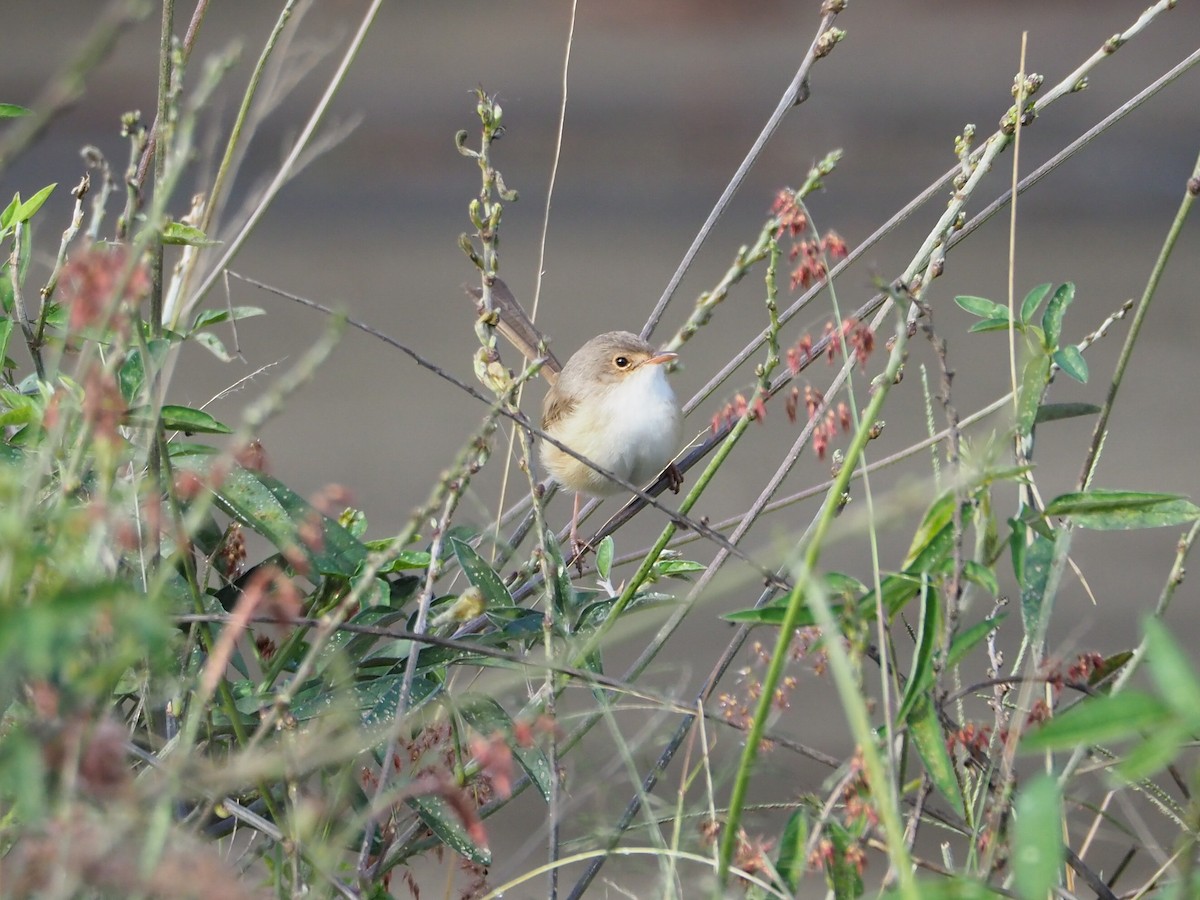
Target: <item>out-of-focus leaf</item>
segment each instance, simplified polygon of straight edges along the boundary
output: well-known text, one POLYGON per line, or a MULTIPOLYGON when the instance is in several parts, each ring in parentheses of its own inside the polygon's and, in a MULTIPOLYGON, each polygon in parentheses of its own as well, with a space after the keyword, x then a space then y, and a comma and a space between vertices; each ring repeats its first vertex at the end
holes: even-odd
POLYGON ((218 245, 219 241, 211 240, 199 229, 193 226, 184 224, 180 222, 170 221, 163 227, 162 242, 169 245, 182 245, 200 247, 206 247, 218 245))
POLYGON ((988 567, 973 560, 966 560, 963 565, 963 576, 969 581, 979 586, 990 595, 994 597, 999 594, 999 585, 994 572, 988 567))
MULTIPOLYGON (((403 675, 393 674, 372 680, 353 687, 357 708, 365 710, 362 718, 363 724, 368 727, 383 725, 392 725, 395 719, 397 704, 402 693, 403 675)), ((410 713, 422 707, 441 693, 441 684, 431 679, 416 675, 412 682, 407 709, 410 713)))
POLYGON ((0 364, 6 359, 8 346, 13 329, 13 322, 11 318, 4 316, 0 318, 0 364))
POLYGON ((1058 287, 1051 298, 1043 315, 1042 324, 1044 335, 1044 346, 1048 352, 1052 352, 1059 347, 1061 337, 1062 325, 1066 309, 1074 299, 1075 291, 1075 285, 1068 282, 1058 287))
POLYGON ((1102 660, 1099 665, 1094 667, 1088 681, 1089 687, 1100 687, 1102 691, 1106 691, 1108 686, 1104 684, 1109 678, 1123 667, 1133 656, 1132 651, 1120 651, 1102 660))
POLYGON ((1016 426, 1019 435, 1026 436, 1031 433, 1048 381, 1050 369, 1050 357, 1042 353, 1037 353, 1024 364, 1019 391, 1016 426))
POLYGON ((807 869, 807 862, 804 852, 810 830, 810 812, 802 806, 792 814, 785 826, 779 845, 779 851, 776 862, 776 870, 789 892, 795 892, 800 879, 807 869))
POLYGON ((1024 299, 1021 306, 1019 317, 1022 322, 1027 323, 1031 321, 1035 312, 1053 285, 1050 283, 1043 283, 1032 288, 1024 299))
POLYGON ((929 507, 915 533, 908 552, 902 565, 903 570, 909 570, 914 562, 918 561, 934 540, 942 536, 952 523, 955 505, 957 499, 953 491, 948 491, 939 496, 929 507))
POLYGON ((1161 728, 1172 720, 1173 714, 1169 706, 1155 697, 1143 693, 1127 690, 1113 695, 1087 698, 1029 731, 1022 738, 1020 747, 1023 752, 1038 752, 1046 750, 1073 749, 1082 745, 1102 744, 1125 739, 1136 735, 1143 731, 1161 728))
POLYGON ((981 641, 1004 620, 1006 615, 1002 614, 992 618, 985 619, 960 632, 952 642, 946 656, 946 666, 951 667, 956 665, 981 641))
POLYGON ((596 558, 596 567, 598 575, 605 581, 609 580, 611 573, 611 569, 615 548, 615 543, 612 535, 607 535, 603 539, 597 549, 596 558))
POLYGON ((1194 724, 1188 721, 1174 721, 1150 733, 1143 740, 1121 756, 1112 772, 1117 776, 1131 782, 1151 777, 1167 767, 1175 758, 1184 744, 1193 740, 1194 724))
POLYGON ((978 296, 961 295, 954 297, 954 302, 962 309, 978 317, 985 319, 998 319, 1009 320, 1009 313, 1006 306, 978 296))
MULTIPOLYGON (((417 813, 426 826, 449 848, 470 861, 482 866, 491 866, 492 854, 487 846, 476 842, 471 836, 461 820, 448 803, 439 797, 431 795, 408 798, 408 803, 417 813)), ((479 830, 479 836, 483 837, 483 825, 477 818, 475 824, 479 830)))
POLYGON ((1048 516, 1069 516, 1077 526, 1096 530, 1123 530, 1180 525, 1193 521, 1200 516, 1200 508, 1181 495, 1107 490, 1094 490, 1061 495, 1049 503, 1044 514, 1048 516))
POLYGON ((896 715, 897 721, 906 721, 911 710, 932 684, 933 680, 932 660, 940 630, 940 605, 938 592, 929 585, 922 593, 922 612, 910 675, 896 715))
POLYGON ((232 361, 233 357, 226 348, 223 341, 214 333, 201 331, 191 334, 191 339, 196 343, 203 347, 222 362, 228 362, 232 361))
POLYGON ((1161 696, 1180 717, 1200 724, 1200 683, 1186 655, 1161 621, 1154 618, 1147 618, 1144 623, 1146 642, 1146 658, 1152 676, 1161 696))
MULTIPOLYGON (((118 371, 118 383, 123 397, 126 403, 133 403, 139 399, 146 380, 146 367, 140 346, 131 350, 118 371)), ((148 339, 147 344, 152 362, 156 368, 165 358, 170 346, 169 341, 158 339, 148 339)))
POLYGON ((477 732, 485 738, 497 733, 501 734, 516 760, 537 787, 546 802, 550 801, 553 778, 549 761, 541 749, 535 746, 524 747, 514 737, 512 720, 500 705, 490 697, 477 694, 457 698, 456 707, 466 722, 477 732))
POLYGON ((864 885, 857 864, 846 858, 846 852, 855 841, 848 830, 833 820, 825 826, 825 832, 833 846, 833 852, 824 864, 827 883, 836 900, 857 900, 864 892, 864 885))
POLYGON ((1037 533, 1030 546, 1026 547, 1023 556, 1023 572, 1020 584, 1022 620, 1025 632, 1032 637, 1038 635, 1041 627, 1045 600, 1045 590, 1048 583, 1055 545, 1054 541, 1037 533))
MULTIPOLYGON (((301 549, 320 574, 350 578, 367 557, 366 548, 338 523, 322 514, 279 481, 263 473, 233 465, 213 488, 214 497, 222 509, 256 531, 285 553, 301 549), (301 540, 301 528, 310 539, 301 540), (317 525, 316 535, 312 534, 312 525, 317 525)), ((205 478, 211 473, 213 458, 203 456, 187 456, 176 461, 180 470, 192 469, 205 478)))
POLYGON ((969 333, 982 333, 1003 330, 1007 331, 1010 326, 1010 320, 1007 318, 989 318, 977 322, 970 327, 969 333))
POLYGON ((245 306, 239 306, 230 308, 203 310, 197 313, 192 322, 188 332, 194 332, 213 325, 227 321, 235 321, 265 315, 265 310, 259 307, 245 306))
POLYGON ((58 184, 53 183, 40 190, 27 200, 20 203, 13 215, 13 221, 19 223, 28 222, 38 211, 46 201, 58 184))
POLYGON ((1039 424, 1046 422, 1069 418, 1095 415, 1100 411, 1100 407, 1094 404, 1082 403, 1049 403, 1039 406, 1035 422, 1039 424))
POLYGON ((663 559, 655 563, 651 572, 651 580, 667 577, 685 578, 691 573, 702 571, 706 568, 703 564, 693 561, 678 559, 663 559))
POLYGON ((455 555, 471 583, 481 591, 490 610, 515 606, 511 595, 500 577, 470 545, 451 537, 450 542, 455 555))
MULTIPOLYGON (((221 434, 233 433, 230 428, 203 411, 177 405, 164 405, 161 409, 161 423, 164 430, 180 431, 186 434, 200 433, 221 434)), ((124 418, 124 424, 131 426, 150 427, 154 426, 154 418, 149 408, 144 406, 129 409, 124 418)))
POLYGON ((914 743, 934 786, 951 804, 960 816, 966 817, 969 813, 955 769, 946 745, 946 738, 928 694, 923 694, 914 704, 906 720, 914 743))
POLYGON ((1025 900, 1043 900, 1058 883, 1065 855, 1062 833, 1062 798, 1057 779, 1050 775, 1040 774, 1024 783, 1018 791, 1015 800, 1014 843, 1012 853, 1012 869, 1018 894, 1025 900))
MULTIPOLYGON (((923 881, 918 881, 917 894, 922 900, 1002 900, 1010 895, 997 892, 982 882, 956 878, 923 881)), ((898 889, 894 888, 882 894, 882 900, 901 900, 905 895, 898 889)))
POLYGON ((1073 345, 1068 345, 1059 349, 1053 353, 1053 359, 1065 374, 1082 383, 1087 384, 1089 371, 1086 361, 1079 349, 1073 345))

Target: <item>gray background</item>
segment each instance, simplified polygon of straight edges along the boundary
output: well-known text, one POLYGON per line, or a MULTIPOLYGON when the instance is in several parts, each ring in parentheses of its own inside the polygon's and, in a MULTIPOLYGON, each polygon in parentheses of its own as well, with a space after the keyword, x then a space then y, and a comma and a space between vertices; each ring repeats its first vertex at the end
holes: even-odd
MULTIPOLYGON (((472 311, 460 288, 475 274, 455 245, 479 182, 474 163, 454 152, 455 130, 477 131, 470 91, 479 84, 501 96, 508 133, 495 147, 495 162, 522 198, 505 209, 501 271, 520 298, 531 298, 554 137, 569 6, 563 2, 387 4, 332 107, 326 127, 361 117, 359 127, 290 183, 232 265, 236 271, 351 312, 471 381, 472 311)), ((574 43, 563 154, 547 243, 541 322, 563 356, 599 330, 640 327, 706 213, 788 83, 816 25, 818 3, 610 2, 581 4, 574 43)), ((694 297, 721 276, 738 245, 754 239, 776 188, 800 182, 812 161, 841 146, 845 158, 810 205, 820 228, 838 230, 852 247, 953 163, 953 137, 970 121, 986 137, 1007 107, 1023 29, 1030 31, 1028 68, 1054 83, 1145 8, 1137 2, 857 2, 837 21, 849 36, 813 73, 811 99, 790 115, 686 279, 657 333, 664 339, 683 321, 694 297)), ((1197 73, 1193 70, 1067 163, 1021 201, 1017 248, 1017 295, 1038 282, 1074 280, 1079 288, 1065 334, 1076 340, 1143 286, 1197 152, 1197 73)), ((478 422, 483 408, 373 338, 351 331, 319 374, 262 433, 274 473, 305 494, 333 481, 351 489, 379 538, 400 527, 478 422)), ((1197 494, 1195 354, 1199 268, 1194 222, 1176 249, 1116 410, 1097 485, 1197 494)), ((97 144, 119 168, 127 157, 116 122, 125 109, 153 110, 158 24, 154 15, 122 37, 113 55, 87 78, 87 95, 0 178, 0 194, 62 183, 43 214, 38 246, 49 255, 67 218, 82 144, 97 144)), ((1060 654, 1129 647, 1138 619, 1156 598, 1175 550, 1175 528, 1129 534, 1078 534, 1073 555, 1097 595, 1095 607, 1073 577, 1064 586, 1051 642, 1060 654)), ((928 297, 949 340, 957 408, 965 415, 1004 390, 1009 376, 1002 335, 965 336, 971 319, 950 302, 957 292, 1005 299, 1008 213, 955 250, 928 297)), ((1200 41, 1200 10, 1184 2, 1092 73, 1090 89, 1059 102, 1023 136, 1022 171, 1028 171, 1185 55, 1200 41)), ((6 0, 0 25, 0 100, 30 105, 86 32, 97 3, 6 0)), ((198 405, 259 366, 295 360, 325 326, 318 315, 234 282, 232 302, 265 306, 270 314, 239 329, 244 362, 222 365, 198 348, 187 351, 173 383, 172 402, 198 405)), ((305 120, 365 3, 319 0, 301 23, 296 45, 332 49, 264 123, 234 191, 240 201, 269 173, 305 120)), ((734 565, 664 654, 651 683, 685 698, 730 632, 717 615, 752 603, 758 588, 749 570, 734 565)), ((239 41, 244 49, 200 134, 229 126, 250 65, 274 20, 277 3, 214 3, 193 64, 239 41)), ((685 398, 765 323, 758 272, 747 280, 686 349, 676 383, 685 398)), ((695 512, 717 520, 746 506, 795 434, 779 406, 753 431, 695 512)), ((898 275, 943 207, 939 198, 837 282, 843 309, 862 302, 875 276, 898 275)), ((893 516, 881 532, 885 569, 903 553, 920 507, 886 492, 905 485, 928 497, 929 464, 925 456, 874 481, 876 503, 893 516)), ((838 754, 846 747, 830 684, 808 677, 778 728, 838 754)), ((1072 487, 1091 423, 1063 423, 1039 432, 1037 479, 1047 497, 1072 487)), ((905 382, 894 394, 874 457, 893 452, 925 433, 918 364, 932 359, 918 340, 905 382)), ((811 502, 765 519, 743 546, 770 561, 816 511, 811 502)), ((1093 381, 1085 388, 1060 378, 1051 399, 1099 402, 1125 329, 1120 327, 1088 356, 1093 381)), ((571 793, 583 834, 626 796, 575 772, 571 793)), ((828 564, 867 578, 867 542, 860 528, 848 529, 826 557, 828 564)), ((478 478, 462 518, 484 524, 497 501, 499 465, 478 478)), ((777 751, 763 763, 785 774, 784 793, 819 789, 821 775, 777 751)), ((1186 642, 1200 620, 1194 580, 1181 588, 1169 620, 1186 642)), ((210 409, 230 422, 273 376, 270 371, 210 409)), ((785 341, 820 330, 830 313, 823 300, 787 327, 785 341)), ((805 456, 785 487, 794 491, 828 477, 828 465, 805 456)), ((1009 184, 1010 153, 968 207, 974 212, 1009 184)), ((687 422, 695 431, 752 376, 746 371, 687 422)), ((652 512, 619 540, 619 550, 634 550, 662 526, 652 512)), ((535 864, 543 850, 501 856, 496 880, 535 864)), ((624 861, 606 870, 613 878, 636 869, 624 861)), ((737 741, 725 734, 718 749, 731 754, 737 741)), ((497 846, 523 846, 500 833, 497 846)), ((600 737, 592 752, 613 754, 600 737)), ((650 617, 629 632, 644 637, 650 617)), ((179 31, 192 10, 181 3, 179 31)))

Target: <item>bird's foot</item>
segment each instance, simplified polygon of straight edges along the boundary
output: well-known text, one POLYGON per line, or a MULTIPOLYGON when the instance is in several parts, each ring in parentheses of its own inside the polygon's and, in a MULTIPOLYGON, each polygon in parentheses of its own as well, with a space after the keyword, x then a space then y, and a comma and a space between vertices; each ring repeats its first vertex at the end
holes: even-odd
POLYGON ((678 494, 681 487, 684 481, 684 477, 683 473, 674 462, 670 462, 663 473, 666 479, 666 485, 673 493, 678 494))

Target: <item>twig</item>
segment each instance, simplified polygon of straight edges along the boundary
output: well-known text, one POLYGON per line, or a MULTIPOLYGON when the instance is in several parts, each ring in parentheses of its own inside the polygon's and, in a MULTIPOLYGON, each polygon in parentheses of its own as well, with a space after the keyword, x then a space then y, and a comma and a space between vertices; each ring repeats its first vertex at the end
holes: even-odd
POLYGON ((773 135, 790 109, 807 99, 809 71, 816 60, 827 55, 842 34, 831 26, 844 5, 844 0, 826 0, 822 5, 822 19, 794 77, 783 93, 775 109, 744 159, 723 191, 668 283, 642 329, 641 336, 647 339, 655 329, 680 282, 717 221, 758 159, 766 144, 773 135))
MULTIPOLYGON (((642 500, 641 507, 649 506, 662 512, 679 525, 703 535, 750 565, 768 581, 785 586, 786 580, 770 569, 758 563, 742 551, 730 544, 726 538, 702 522, 687 516, 685 511, 675 510, 657 500, 655 496, 659 489, 657 484, 645 489, 622 478, 557 440, 535 425, 520 412, 504 408, 499 414, 583 463, 642 500)), ((351 326, 367 333, 404 353, 420 366, 441 378, 478 401, 489 405, 493 402, 476 388, 459 379, 401 342, 357 319, 347 316, 343 320, 351 326)), ((334 314, 330 308, 311 300, 230 270, 229 274, 234 278, 328 315, 334 314)))
POLYGON ((0 141, 0 171, 4 171, 12 161, 38 138, 52 122, 82 96, 87 76, 108 57, 123 32, 147 16, 153 6, 146 0, 114 0, 105 6, 79 50, 60 71, 46 82, 46 87, 30 105, 33 112, 8 129, 0 141))

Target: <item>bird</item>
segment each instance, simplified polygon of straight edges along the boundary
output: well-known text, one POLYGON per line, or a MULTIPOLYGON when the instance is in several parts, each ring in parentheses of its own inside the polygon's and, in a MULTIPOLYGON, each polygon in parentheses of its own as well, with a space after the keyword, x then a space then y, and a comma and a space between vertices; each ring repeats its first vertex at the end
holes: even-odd
MULTIPOLYGON (((601 333, 583 344, 563 366, 548 349, 544 338, 502 280, 496 277, 490 286, 496 329, 529 359, 545 359, 542 371, 552 386, 544 399, 541 429, 557 443, 542 441, 538 458, 554 482, 575 493, 570 533, 571 545, 577 552, 582 549, 577 537, 578 515, 583 494, 602 497, 620 492, 624 487, 593 467, 560 448, 557 442, 628 483, 643 486, 665 473, 668 486, 677 492, 683 477, 672 462, 681 438, 682 410, 667 377, 667 368, 679 358, 677 353, 660 349, 627 330, 601 333)), ((470 288, 467 292, 482 302, 480 288, 470 288)))
MULTIPOLYGON (((679 357, 675 352, 661 351, 631 332, 613 331, 594 336, 569 358, 544 400, 541 426, 545 434, 625 481, 642 487, 667 470, 679 446, 682 419, 681 408, 667 377, 667 366, 679 357)), ((539 453, 543 467, 558 484, 575 492, 571 534, 572 547, 578 547, 577 522, 582 494, 602 497, 621 491, 623 486, 551 442, 543 441, 539 453)), ((677 469, 667 477, 674 489, 678 488, 677 469)))

